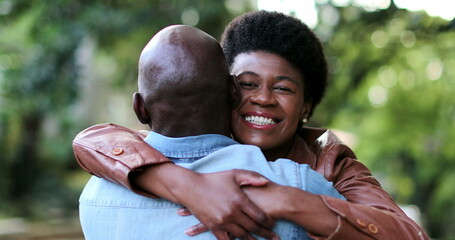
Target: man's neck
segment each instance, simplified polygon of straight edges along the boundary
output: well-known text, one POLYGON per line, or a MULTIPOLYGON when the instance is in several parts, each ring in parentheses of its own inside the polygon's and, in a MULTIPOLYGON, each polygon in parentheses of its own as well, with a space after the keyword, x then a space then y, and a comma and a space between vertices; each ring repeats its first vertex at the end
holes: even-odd
POLYGON ((217 134, 230 137, 230 109, 222 108, 210 110, 205 109, 201 113, 196 110, 192 111, 187 111, 187 109, 175 109, 172 111, 168 111, 162 110, 151 114, 150 129, 155 132, 168 137, 179 137, 194 136, 206 134, 217 134))

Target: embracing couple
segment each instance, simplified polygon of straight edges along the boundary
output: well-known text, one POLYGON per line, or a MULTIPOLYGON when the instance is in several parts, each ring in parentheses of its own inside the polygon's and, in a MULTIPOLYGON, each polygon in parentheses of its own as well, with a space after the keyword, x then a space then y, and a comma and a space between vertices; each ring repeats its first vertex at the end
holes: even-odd
POLYGON ((245 14, 234 19, 225 29, 220 44, 212 37, 197 28, 180 25, 169 26, 156 34, 142 51, 139 61, 138 92, 133 94, 133 108, 139 120, 150 127, 151 131, 144 133, 111 124, 96 125, 81 132, 74 140, 73 147, 77 160, 84 169, 99 177, 92 177, 80 197, 80 219, 86 239, 257 239, 428 239, 424 231, 401 210, 349 148, 342 144, 330 130, 305 127, 323 96, 327 85, 327 65, 320 41, 308 27, 296 18, 277 12, 258 11, 245 14))

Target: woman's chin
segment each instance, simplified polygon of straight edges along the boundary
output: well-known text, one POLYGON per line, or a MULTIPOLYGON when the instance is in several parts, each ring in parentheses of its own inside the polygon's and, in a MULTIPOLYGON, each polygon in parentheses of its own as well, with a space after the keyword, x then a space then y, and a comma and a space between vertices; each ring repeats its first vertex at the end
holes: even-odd
POLYGON ((274 145, 266 141, 263 140, 265 139, 258 139, 252 138, 254 139, 249 139, 243 142, 243 144, 254 145, 258 147, 262 150, 264 151, 268 150, 273 149, 274 145))

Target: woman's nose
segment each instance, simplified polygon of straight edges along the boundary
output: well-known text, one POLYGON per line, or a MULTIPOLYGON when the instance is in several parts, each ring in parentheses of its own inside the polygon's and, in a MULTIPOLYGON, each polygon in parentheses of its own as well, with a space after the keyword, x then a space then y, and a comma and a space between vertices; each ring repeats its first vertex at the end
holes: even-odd
POLYGON ((272 106, 276 105, 276 99, 274 98, 272 90, 267 88, 262 88, 260 89, 259 89, 254 93, 250 96, 250 103, 258 105, 264 107, 272 106))

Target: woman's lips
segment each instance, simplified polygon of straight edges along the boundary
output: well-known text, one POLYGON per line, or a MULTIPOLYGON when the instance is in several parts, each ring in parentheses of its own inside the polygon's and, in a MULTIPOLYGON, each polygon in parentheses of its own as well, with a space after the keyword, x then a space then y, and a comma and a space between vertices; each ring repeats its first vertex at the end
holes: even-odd
POLYGON ((281 120, 277 118, 270 114, 262 113, 258 113, 254 112, 256 113, 247 113, 241 116, 246 124, 251 127, 261 129, 267 129, 275 127, 281 120))
POLYGON ((249 122, 258 125, 269 125, 276 124, 276 123, 272 118, 268 118, 260 116, 245 116, 244 119, 249 122))

